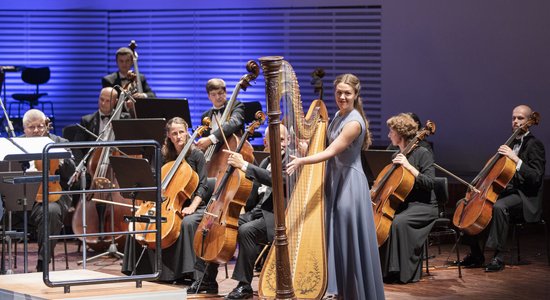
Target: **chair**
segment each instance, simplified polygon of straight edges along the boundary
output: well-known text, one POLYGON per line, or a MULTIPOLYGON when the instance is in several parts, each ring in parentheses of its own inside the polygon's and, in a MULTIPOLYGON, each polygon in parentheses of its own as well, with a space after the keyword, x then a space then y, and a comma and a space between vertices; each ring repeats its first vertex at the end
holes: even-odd
POLYGON ((543 217, 537 222, 526 222, 523 217, 521 209, 510 213, 510 217, 511 215, 510 223, 512 239, 512 244, 515 244, 516 255, 516 259, 515 263, 516 265, 520 264, 521 260, 520 251, 520 234, 522 230, 529 226, 541 226, 544 228, 545 240, 546 252, 548 265, 550 265, 550 247, 548 235, 548 226, 543 217))
MULTIPOLYGON (((452 222, 450 218, 447 217, 445 210, 445 206, 448 200, 448 180, 444 177, 436 177, 434 181, 434 191, 437 201, 439 214, 437 219, 435 220, 434 225, 424 245, 426 266, 426 272, 429 276, 429 260, 428 247, 430 243, 432 244, 436 242, 440 245, 441 238, 445 236, 454 236, 454 247, 456 251, 457 261, 460 261, 460 256, 458 244, 459 238, 459 234, 455 229, 451 227, 452 222)), ((462 278, 461 266, 458 263, 458 270, 459 278, 462 278)), ((439 247, 439 254, 441 253, 441 249, 439 247)))
MULTIPOLYGON (((69 269, 68 257, 67 242, 66 238, 63 238, 64 250, 65 265, 67 270, 69 269)), ((52 251, 52 268, 54 272, 55 270, 55 254, 53 250, 52 251)), ((65 225, 62 225, 61 233, 62 235, 66 235, 65 225)))
MULTIPOLYGON (((258 101, 254 101, 252 102, 243 102, 245 109, 244 120, 245 124, 249 124, 253 122, 255 119, 255 115, 257 111, 263 111, 261 103, 258 101)), ((262 134, 259 132, 255 131, 254 133, 249 139, 261 138, 262 134)))
POLYGON ((48 93, 41 93, 39 90, 40 85, 48 82, 50 78, 50 68, 48 67, 32 68, 28 67, 22 70, 22 79, 24 83, 35 85, 36 87, 35 93, 18 93, 12 94, 12 98, 18 101, 17 106, 17 115, 13 115, 12 104, 14 103, 10 103, 9 108, 10 113, 17 118, 21 118, 27 107, 30 109, 40 106, 40 109, 49 117, 52 122, 54 121, 54 113, 53 102, 49 101, 40 101, 41 97, 48 95, 48 93), (45 104, 49 108, 49 112, 45 112, 45 104))

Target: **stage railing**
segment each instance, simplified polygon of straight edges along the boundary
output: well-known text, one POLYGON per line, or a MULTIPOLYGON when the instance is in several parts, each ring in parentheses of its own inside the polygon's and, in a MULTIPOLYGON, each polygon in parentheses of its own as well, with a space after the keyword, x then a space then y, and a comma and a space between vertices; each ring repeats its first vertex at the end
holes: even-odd
MULTIPOLYGON (((156 207, 161 207, 162 198, 161 185, 161 147, 159 143, 153 140, 134 140, 128 141, 87 142, 53 143, 46 146, 43 151, 42 156, 44 166, 43 170, 43 199, 48 199, 49 194, 66 195, 79 194, 83 195, 92 193, 103 192, 156 192, 156 207), (85 148, 101 148, 103 147, 124 147, 128 148, 147 147, 154 147, 154 153, 152 161, 155 171, 153 175, 155 186, 139 187, 132 188, 94 189, 86 190, 85 187, 79 190, 52 192, 48 191, 47 173, 49 169, 50 150, 58 148, 68 148, 72 149, 85 148)), ((48 267, 43 268, 43 281, 49 287, 64 287, 64 292, 69 294, 71 286, 100 284, 108 283, 136 281, 136 288, 142 287, 142 281, 152 281, 158 279, 161 271, 159 267, 162 261, 161 234, 160 230, 124 231, 114 232, 92 233, 64 235, 49 235, 48 208, 48 201, 43 201, 43 208, 44 213, 42 225, 45 233, 43 249, 44 249, 44 257, 50 257, 50 241, 58 239, 85 237, 97 237, 121 235, 127 235, 147 233, 156 233, 156 244, 154 273, 148 274, 110 277, 108 278, 94 278, 54 281, 50 280, 50 273, 48 267)), ((155 220, 156 228, 161 228, 161 214, 155 214, 155 220)), ((86 246, 81 250, 86 253, 86 246)), ((48 264, 46 258, 44 264, 48 264)), ((79 201, 86 201, 88 200, 82 199, 79 201)), ((83 267, 85 270, 85 263, 83 267)))

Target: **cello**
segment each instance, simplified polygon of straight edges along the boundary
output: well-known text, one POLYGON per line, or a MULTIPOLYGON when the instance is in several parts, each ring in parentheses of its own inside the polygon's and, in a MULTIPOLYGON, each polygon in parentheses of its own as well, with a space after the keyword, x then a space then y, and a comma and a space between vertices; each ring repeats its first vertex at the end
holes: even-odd
MULTIPOLYGON (((123 198, 121 194, 117 192, 115 193, 100 193, 88 194, 86 201, 78 201, 72 221, 72 227, 75 234, 92 233, 104 233, 106 228, 112 229, 113 232, 122 231, 126 231, 128 226, 124 221, 124 215, 131 215, 130 208, 117 205, 108 209, 104 206, 97 206, 93 199, 110 199, 109 202, 120 203, 124 203, 130 206, 130 200, 123 198), (82 212, 85 208, 86 212, 86 220, 83 221, 82 212)), ((110 155, 116 155, 118 154, 109 147, 96 148, 88 162, 87 170, 92 178, 90 189, 105 189, 119 187, 115 180, 109 178, 114 178, 112 170, 110 167, 109 158, 110 155)), ((95 252, 104 251, 110 243, 117 242, 119 247, 123 246, 125 236, 112 236, 111 242, 107 242, 103 237, 86 237, 86 242, 95 252)), ((121 114, 125 96, 124 92, 120 94, 115 110, 113 112, 112 119, 119 119, 121 114)), ((104 140, 106 141, 114 139, 114 133, 110 125, 98 136, 98 141, 104 140)), ((128 86, 129 94, 134 87, 128 86)))
MULTIPOLYGON (((205 158, 207 162, 207 167, 208 177, 217 177, 224 173, 228 166, 227 161, 229 154, 222 151, 223 147, 236 147, 239 142, 235 135, 231 135, 228 139, 228 145, 222 145, 220 150, 215 153, 218 144, 213 144, 208 147, 205 152, 205 158)), ((255 61, 251 60, 247 62, 246 68, 249 73, 242 76, 240 80, 235 87, 229 100, 226 104, 226 108, 221 118, 221 126, 230 119, 234 104, 239 93, 240 89, 246 90, 252 80, 255 80, 259 74, 259 67, 255 61)), ((253 153, 253 147, 246 139, 242 147, 244 148, 243 155, 244 159, 248 162, 253 162, 254 158, 253 153)))
MULTIPOLYGON (((163 165, 161 171, 162 182, 161 185, 164 200, 161 207, 161 215, 166 218, 166 222, 163 222, 161 226, 161 248, 165 249, 171 246, 178 238, 181 233, 181 224, 183 217, 181 210, 187 200, 191 198, 199 183, 199 176, 184 159, 190 150, 194 140, 204 132, 208 128, 209 120, 204 120, 205 125, 198 127, 188 141, 178 156, 175 161, 171 161, 163 165)), ((155 202, 148 201, 141 204, 135 214, 139 216, 145 215, 153 218, 156 214, 155 202)), ((151 250, 156 248, 156 233, 147 233, 136 236, 136 240, 143 245, 147 245, 151 250)), ((156 229, 155 223, 136 223, 136 231, 156 229)), ((130 231, 133 231, 132 224, 130 224, 130 231)))
MULTIPOLYGON (((235 171, 234 166, 228 166, 225 172, 217 180, 218 184, 213 194, 208 203, 203 217, 196 231, 193 244, 194 250, 197 256, 207 262, 226 263, 233 255, 236 249, 239 215, 242 208, 245 205, 252 188, 252 182, 246 178, 241 170, 235 171)), ((243 146, 247 140, 247 137, 252 135, 255 129, 259 127, 265 120, 265 114, 259 111, 255 114, 256 120, 251 123, 234 151, 243 154, 243 146)))
MULTIPOLYGON (((497 200, 499 195, 506 187, 516 172, 516 163, 506 156, 499 153, 497 153, 488 161, 484 167, 471 183, 477 190, 470 190, 466 193, 465 197, 459 201, 453 216, 453 223, 456 227, 470 235, 477 235, 487 226, 492 218, 493 205, 497 200)), ((537 112, 533 112, 525 123, 516 129, 504 145, 511 147, 512 143, 519 135, 524 134, 533 125, 538 125, 541 115, 537 112)))
MULTIPOLYGON (((401 203, 403 203, 414 186, 415 178, 413 174, 401 165, 392 163, 385 166, 376 179, 370 193, 371 199, 373 203, 373 208, 374 220, 377 236, 378 246, 380 246, 388 239, 395 212, 401 203)), ((424 128, 418 131, 416 135, 400 153, 406 156, 417 146, 417 144, 427 136, 435 133, 435 124, 428 120, 424 128)))

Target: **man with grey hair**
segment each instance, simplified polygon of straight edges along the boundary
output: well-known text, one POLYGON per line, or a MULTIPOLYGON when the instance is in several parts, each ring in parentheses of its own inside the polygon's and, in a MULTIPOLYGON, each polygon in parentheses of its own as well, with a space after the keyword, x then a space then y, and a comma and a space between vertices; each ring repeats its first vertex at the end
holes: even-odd
MULTIPOLYGON (((127 77, 128 73, 133 65, 133 54, 132 50, 126 47, 122 47, 117 50, 116 55, 116 62, 118 67, 118 71, 105 76, 102 79, 102 87, 113 87, 117 86, 125 87, 130 81, 127 77)), ((156 97, 154 93, 148 83, 144 75, 140 73, 139 79, 141 83, 143 89, 143 93, 134 93, 132 96, 135 98, 152 98, 156 97)), ((120 89, 116 91, 120 93, 120 89)))
MULTIPOLYGON (((23 119, 24 137, 40 137, 47 136, 56 143, 61 142, 68 142, 68 140, 55 135, 48 132, 48 120, 42 111, 35 109, 30 109, 24 114, 23 119)), ((49 203, 48 208, 49 235, 59 234, 63 225, 63 221, 71 205, 71 198, 67 195, 62 195, 59 200, 49 203)), ((43 208, 41 202, 35 202, 32 208, 30 216, 30 221, 36 226, 38 247, 38 256, 37 271, 41 272, 43 267, 42 263, 44 259, 43 250, 43 244, 45 235, 42 224, 43 216, 43 208)), ((75 170, 75 165, 73 159, 64 159, 60 161, 58 170, 56 170, 56 174, 60 175, 60 184, 63 190, 68 190, 67 184, 71 176, 75 170)), ((49 252, 51 256, 47 258, 49 262, 53 255, 53 250, 56 244, 56 240, 52 240, 50 244, 51 248, 49 252)))

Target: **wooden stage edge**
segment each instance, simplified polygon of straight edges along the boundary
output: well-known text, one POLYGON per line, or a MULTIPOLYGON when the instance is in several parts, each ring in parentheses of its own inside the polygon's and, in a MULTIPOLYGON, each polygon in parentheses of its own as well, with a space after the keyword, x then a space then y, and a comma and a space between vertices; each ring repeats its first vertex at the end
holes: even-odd
MULTIPOLYGON (((186 288, 165 285, 144 281, 141 288, 136 288, 136 282, 126 282, 102 284, 84 285, 70 287, 70 293, 64 293, 63 287, 50 288, 44 284, 41 271, 33 273, 5 275, 0 276, 0 299, 5 300, 30 299, 34 300, 49 299, 153 299, 157 300, 172 299, 187 299, 186 288)), ((85 279, 114 277, 114 275, 88 270, 70 270, 62 271, 50 272, 50 280, 53 282, 72 279, 85 279)))

